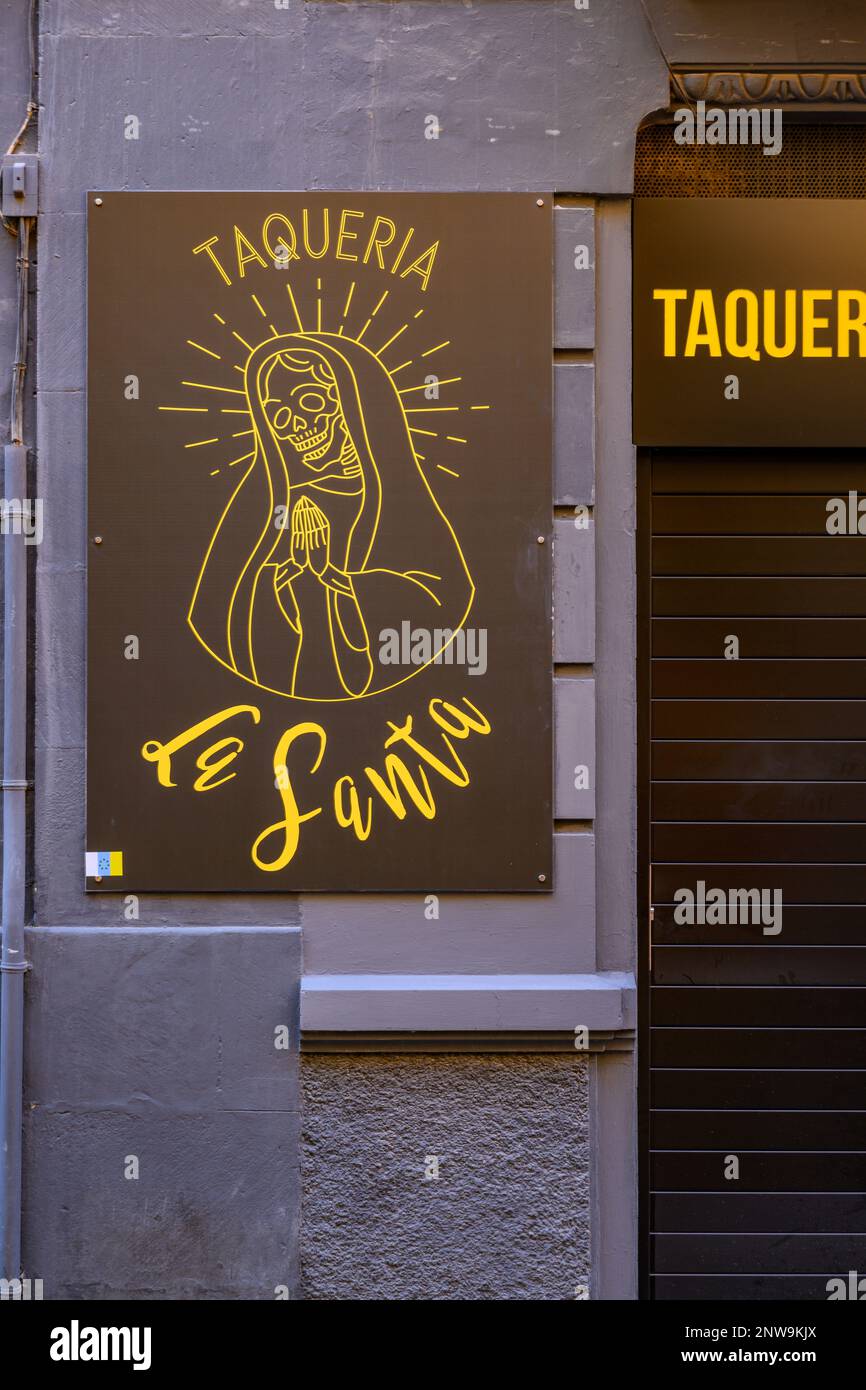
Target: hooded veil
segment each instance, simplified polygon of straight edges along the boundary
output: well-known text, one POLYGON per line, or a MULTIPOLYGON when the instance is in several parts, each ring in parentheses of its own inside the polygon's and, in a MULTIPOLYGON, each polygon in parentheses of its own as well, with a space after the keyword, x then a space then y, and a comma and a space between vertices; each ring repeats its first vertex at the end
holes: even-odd
POLYGON ((211 655, 240 676, 276 693, 314 700, 349 699, 386 689, 417 672, 379 662, 381 633, 409 624, 444 636, 431 647, 434 659, 466 619, 475 591, 455 533, 435 500, 416 458, 400 396, 380 360, 362 344, 333 333, 309 332, 274 336, 252 350, 245 369, 245 390, 255 441, 253 456, 219 519, 199 573, 188 616, 192 630, 211 655), (361 468, 355 492, 335 491, 295 455, 290 441, 278 437, 265 408, 268 377, 280 360, 309 362, 336 385, 342 422, 361 468), (292 571, 290 517, 303 496, 330 520, 330 569, 321 580, 309 570, 292 578, 291 596, 281 575, 292 571))

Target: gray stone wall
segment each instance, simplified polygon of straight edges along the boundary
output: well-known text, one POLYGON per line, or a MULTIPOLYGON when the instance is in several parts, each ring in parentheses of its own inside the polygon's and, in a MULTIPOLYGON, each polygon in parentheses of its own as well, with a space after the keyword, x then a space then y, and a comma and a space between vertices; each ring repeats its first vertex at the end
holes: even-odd
POLYGON ((183 932, 142 927, 125 929, 35 928, 27 936, 32 969, 27 1008, 24 1251, 27 1273, 44 1280, 45 1298, 102 1299, 271 1299, 297 1296, 298 1155, 297 1000, 300 942, 297 930, 188 928, 183 932))
MULTIPOLYGON (((596 526, 605 564, 619 564, 629 540, 628 399, 621 363, 601 389, 594 345, 596 269, 568 274, 574 237, 586 242, 631 189, 635 131, 643 115, 667 101, 667 73, 638 0, 576 8, 571 0, 360 0, 356 2, 250 0, 42 0, 38 332, 38 492, 46 504, 46 531, 36 572, 34 970, 28 982, 26 1269, 56 1296, 273 1298, 276 1286, 297 1294, 297 1079, 267 1031, 297 1013, 302 927, 307 971, 585 972, 632 969, 633 906, 628 897, 633 813, 627 738, 631 706, 620 676, 634 658, 627 641, 606 655, 596 726, 593 689, 596 526), (559 191, 557 344, 557 503, 594 502, 595 478, 612 466, 607 515, 580 532, 562 512, 557 525, 557 790, 559 889, 548 901, 471 897, 452 902, 436 933, 416 931, 417 904, 401 899, 294 899, 282 895, 141 897, 134 920, 119 894, 87 898, 84 889, 86 489, 85 404, 85 196, 88 189, 262 189, 301 188, 546 189, 559 191), (597 862, 616 865, 610 912, 595 920, 595 805, 611 836, 597 862), (595 745, 615 749, 595 796, 573 792, 568 765, 594 762, 595 745), (593 387, 607 391, 594 453, 593 387), (141 1177, 123 1177, 126 1156, 139 1156, 141 1177), (441 123, 438 141, 423 138, 430 113, 441 123), (126 116, 139 117, 139 139, 125 139, 126 116)), ((307 1070, 307 1297, 355 1297, 381 1240, 389 1241, 394 1270, 377 1264, 375 1286, 382 1297, 566 1298, 588 1273, 586 1072, 574 1059, 546 1056, 310 1059, 307 1070), (446 1158, 439 1184, 415 1185, 427 1115, 446 1158), (340 1192, 347 1173, 370 1204, 350 1213, 340 1192), (403 1237, 418 1266, 399 1256, 403 1237)), ((0 22, 15 33, 0 82, 0 112, 8 122, 23 89, 20 6, 5 6, 0 22)), ((0 255, 0 349, 7 340, 12 241, 0 255)), ((613 289, 596 310, 626 317, 606 338, 628 354, 627 306, 613 289)), ((621 286, 629 252, 620 237, 607 274, 621 286)), ((618 1114, 629 1118, 627 1087, 618 1114)))
MULTIPOLYGON (((26 5, 5 5, 0 10, 0 50, 4 57, 3 73, 0 77, 0 144, 4 153, 17 132, 25 113, 29 90, 29 66, 26 5)), ((12 361, 14 352, 16 319, 16 274, 15 241, 0 227, 0 363, 4 369, 0 373, 0 416, 3 443, 8 441, 8 428, 12 361)))
POLYGON ((304 1056, 301 1068, 304 1106, 301 1294, 312 1300, 567 1300, 589 1284, 589 1062, 570 1055, 434 1055, 408 1056, 304 1056))

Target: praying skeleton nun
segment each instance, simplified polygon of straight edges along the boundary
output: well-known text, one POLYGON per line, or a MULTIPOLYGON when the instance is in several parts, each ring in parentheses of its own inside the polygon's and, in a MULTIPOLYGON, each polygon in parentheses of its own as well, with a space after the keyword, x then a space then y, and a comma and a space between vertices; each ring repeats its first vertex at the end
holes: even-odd
POLYGON ((211 655, 240 676, 276 693, 311 700, 348 700, 395 685, 395 667, 379 664, 378 634, 403 622, 444 633, 433 659, 468 616, 475 590, 455 533, 437 503, 417 461, 399 394, 380 360, 363 345, 337 334, 317 332, 274 336, 253 349, 245 367, 245 394, 256 442, 253 457, 218 521, 197 581, 189 613, 190 626, 211 655))

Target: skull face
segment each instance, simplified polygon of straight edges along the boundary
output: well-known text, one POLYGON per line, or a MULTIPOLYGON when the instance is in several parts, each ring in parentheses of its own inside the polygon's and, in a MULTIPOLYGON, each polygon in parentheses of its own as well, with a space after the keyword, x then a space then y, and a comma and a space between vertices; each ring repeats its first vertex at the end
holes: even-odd
POLYGON ((322 363, 285 354, 276 360, 268 375, 264 406, 273 432, 280 441, 287 441, 305 466, 317 473, 340 456, 348 438, 335 379, 322 363))

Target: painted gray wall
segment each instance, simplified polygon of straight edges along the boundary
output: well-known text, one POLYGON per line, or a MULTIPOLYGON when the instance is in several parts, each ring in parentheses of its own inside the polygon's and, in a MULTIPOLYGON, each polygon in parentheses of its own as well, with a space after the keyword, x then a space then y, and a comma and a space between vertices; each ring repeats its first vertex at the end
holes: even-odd
POLYGON ((317 1300, 574 1300, 576 1286, 590 1282, 588 1061, 566 1056, 470 1056, 306 1056, 301 1063, 304 1104, 302 1297, 317 1300), (439 1180, 424 1179, 428 1156, 439 1156, 439 1180))
MULTIPOLYGON (((4 60, 0 78, 0 149, 5 152, 18 131, 25 115, 30 83, 30 66, 27 6, 7 5, 0 8, 0 52, 4 60)), ((9 441, 11 383, 17 328, 16 240, 0 227, 0 441, 3 445, 9 441)), ((35 273, 31 270, 30 323, 31 327, 30 370, 25 382, 25 437, 32 441, 35 432, 33 344, 32 338, 35 316, 35 273)), ((21 146, 29 152, 36 148, 32 127, 21 146)), ((35 265, 37 248, 33 237, 31 243, 31 261, 35 265)), ((0 602, 2 598, 4 579, 0 565, 0 602)), ((3 710, 3 692, 0 688, 0 718, 3 710)), ((0 843, 2 843, 2 824, 0 824, 0 843)), ((32 455, 28 462, 33 469, 32 455)))
MULTIPOLYGON (((598 605, 595 677, 597 701, 596 871, 598 886, 597 970, 636 972, 637 929, 636 910, 637 837, 636 776, 636 558, 635 451, 631 442, 631 206, 624 200, 611 200, 602 207, 598 220, 598 334, 596 351, 598 480, 596 517, 597 584, 604 601, 598 605)), ((618 1299, 637 1297, 637 1078, 634 1052, 600 1055, 593 1074, 592 1103, 596 1142, 593 1148, 593 1298, 618 1299)))
MULTIPOLYGON (((363 0, 359 3, 257 0, 42 0, 40 151, 38 484, 48 518, 37 570, 35 925, 29 1027, 26 1270, 54 1290, 86 1296, 272 1297, 277 1283, 294 1289, 298 1200, 294 1138, 297 1101, 292 1067, 274 1074, 266 1028, 298 1008, 300 925, 307 972, 587 972, 633 968, 633 909, 624 886, 603 890, 610 914, 595 915, 595 859, 627 886, 632 787, 628 756, 613 746, 628 728, 628 692, 600 707, 594 733, 587 666, 595 657, 595 547, 614 561, 627 537, 630 501, 624 439, 630 409, 620 381, 603 395, 593 465, 593 296, 604 274, 606 198, 629 194, 638 121, 667 100, 667 73, 637 0, 576 10, 571 0, 363 0), (417 899, 208 895, 140 898, 138 921, 127 921, 120 896, 84 896, 85 355, 85 190, 100 189, 372 188, 557 189, 568 195, 557 215, 557 502, 600 501, 590 527, 579 531, 568 514, 557 519, 556 658, 582 686, 559 687, 557 815, 584 822, 594 809, 569 793, 567 768, 611 747, 612 770, 599 769, 598 801, 611 838, 606 850, 582 827, 556 836, 557 890, 549 899, 448 899, 433 931, 417 899), (143 1178, 123 1180, 119 1161, 140 1150, 143 1178), (599 267, 575 271, 572 248, 587 243, 599 267), (140 118, 140 140, 124 140, 124 116, 140 118), (423 139, 428 114, 441 121, 439 141, 423 139)), ((367 1251, 405 1235, 420 1262, 414 1285, 446 1298, 447 1251, 466 1241, 460 1291, 488 1289, 490 1297, 563 1297, 588 1269, 584 1074, 574 1060, 550 1057, 377 1060, 370 1058, 310 1060, 306 1119, 322 1165, 308 1169, 306 1218, 319 1263, 309 1267, 305 1295, 330 1298, 341 1276, 358 1286, 367 1251), (462 1176, 436 1188, 443 1224, 425 1227, 411 1173, 427 1114, 452 1125, 437 1131, 462 1176), (342 1162, 372 1198, 362 1221, 338 1219, 342 1162), (353 1147, 373 1161, 387 1140, 395 1183, 364 1186, 353 1147), (524 1157, 498 1168, 501 1148, 524 1157)), ((11 271, 8 251, 0 259, 0 350, 11 271)), ((622 667, 608 659, 605 693, 622 667)), ((617 348, 628 353, 626 311, 617 348)))
POLYGON ((646 7, 666 56, 671 63, 738 70, 740 66, 772 65, 775 69, 789 65, 796 72, 803 66, 845 71, 861 67, 866 59, 866 37, 861 0, 825 0, 818 6, 810 0, 750 0, 746 3, 731 4, 731 0, 646 0, 646 7))
MULTIPOLYGON (((0 10, 0 52, 4 57, 3 70, 0 79, 0 143, 4 152, 17 132, 25 113, 29 86, 29 65, 27 31, 27 10, 25 5, 4 5, 0 10)), ((9 440, 8 429, 12 362, 14 351, 16 315, 15 258, 15 241, 0 227, 0 363, 4 364, 0 376, 0 417, 3 443, 9 440)))
POLYGON ((184 932, 138 927, 122 930, 31 928, 27 951, 33 964, 27 1008, 24 1247, 27 1273, 44 1280, 45 1298, 101 1299, 272 1299, 297 1295, 298 1147, 297 996, 300 944, 297 930, 187 928, 184 932))

